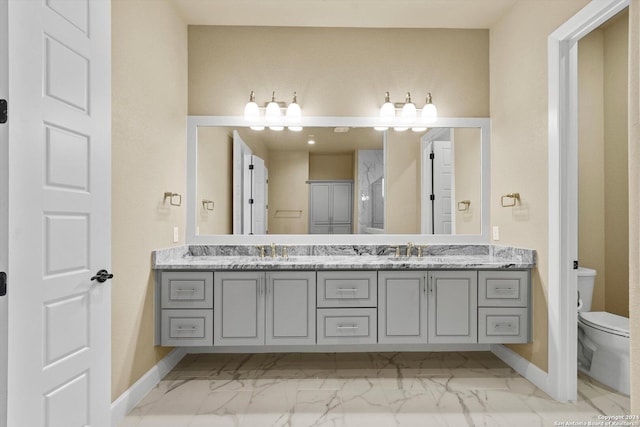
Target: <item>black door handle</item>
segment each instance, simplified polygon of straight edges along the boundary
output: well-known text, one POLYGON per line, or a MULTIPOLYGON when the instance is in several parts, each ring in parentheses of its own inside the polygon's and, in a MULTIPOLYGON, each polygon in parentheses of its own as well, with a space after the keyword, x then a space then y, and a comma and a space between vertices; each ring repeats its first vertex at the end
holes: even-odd
POLYGON ((105 281, 114 277, 114 275, 109 273, 107 270, 102 269, 97 272, 95 276, 91 277, 91 281, 97 280, 100 283, 104 283, 105 281))

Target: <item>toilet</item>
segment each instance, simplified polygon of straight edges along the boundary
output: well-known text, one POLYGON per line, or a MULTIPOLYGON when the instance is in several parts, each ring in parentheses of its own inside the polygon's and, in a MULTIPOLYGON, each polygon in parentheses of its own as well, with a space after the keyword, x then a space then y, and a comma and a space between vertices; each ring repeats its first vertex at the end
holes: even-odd
POLYGON ((590 312, 596 271, 592 269, 579 267, 578 272, 578 368, 583 372, 598 381, 626 395, 630 395, 629 324, 629 319, 621 316, 606 312, 590 312))

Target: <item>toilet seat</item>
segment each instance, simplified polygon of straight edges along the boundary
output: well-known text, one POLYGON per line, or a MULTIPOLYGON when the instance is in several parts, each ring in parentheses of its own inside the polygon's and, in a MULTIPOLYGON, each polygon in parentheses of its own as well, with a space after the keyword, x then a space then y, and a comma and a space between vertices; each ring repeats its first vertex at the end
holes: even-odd
POLYGON ((627 338, 629 338, 629 319, 625 317, 606 312, 578 312, 578 320, 586 325, 598 330, 627 338))

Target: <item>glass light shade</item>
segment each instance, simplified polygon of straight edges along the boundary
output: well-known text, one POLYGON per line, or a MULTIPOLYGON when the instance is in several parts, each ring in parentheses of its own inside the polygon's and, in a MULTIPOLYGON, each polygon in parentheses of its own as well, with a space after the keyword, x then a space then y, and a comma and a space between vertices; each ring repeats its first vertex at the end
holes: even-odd
POLYGON ((251 122, 254 122, 259 120, 259 108, 257 104, 253 101, 249 101, 245 106, 244 113, 244 119, 251 122))
POLYGON ((282 126, 269 126, 269 129, 273 131, 280 131, 284 130, 284 127, 282 126))
POLYGON ((427 130, 427 128, 425 127, 413 127, 410 129, 414 132, 423 132, 427 130))
POLYGON ((303 130, 303 127, 301 126, 288 126, 288 130, 295 132, 299 132, 303 130))
POLYGON ((437 119, 437 110, 434 104, 430 103, 425 105, 423 109, 422 108, 421 118, 424 123, 432 123, 436 121, 437 119))
POLYGON ((395 117, 395 107, 390 101, 390 96, 388 91, 385 95, 385 100, 384 104, 380 107, 380 117, 384 123, 389 123, 393 121, 395 117))
POLYGON ((281 117, 282 116, 279 105, 274 101, 270 101, 272 102, 269 102, 266 108, 265 115, 265 119, 269 122, 273 122, 278 121, 281 117))
POLYGON ((256 131, 262 131, 266 128, 263 126, 250 126, 250 129, 256 131))
POLYGON ((376 126, 375 125, 374 130, 379 131, 384 131, 388 130, 388 127, 386 126, 376 126))
POLYGON ((394 127, 394 131, 400 132, 404 132, 404 131, 408 130, 408 127, 394 127))
POLYGON ((405 104, 402 109, 401 116, 402 122, 405 123, 409 124, 413 122, 417 119, 417 110, 414 104, 410 101, 406 103, 405 104))
POLYGON ((292 102, 288 106, 286 112, 286 116, 287 120, 291 123, 295 123, 296 124, 301 122, 302 114, 301 109, 297 101, 297 95, 295 91, 294 93, 292 102))

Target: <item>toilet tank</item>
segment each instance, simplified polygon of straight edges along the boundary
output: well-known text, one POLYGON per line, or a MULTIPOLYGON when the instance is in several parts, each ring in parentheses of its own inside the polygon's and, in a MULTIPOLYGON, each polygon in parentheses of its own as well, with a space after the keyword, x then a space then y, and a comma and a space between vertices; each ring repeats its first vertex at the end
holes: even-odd
POLYGON ((596 270, 583 267, 579 267, 577 272, 578 280, 578 311, 591 311, 592 298, 593 292, 596 273, 596 270))

